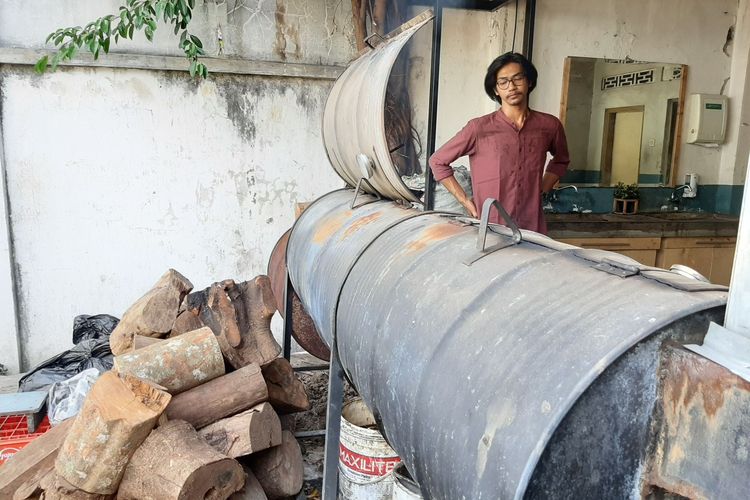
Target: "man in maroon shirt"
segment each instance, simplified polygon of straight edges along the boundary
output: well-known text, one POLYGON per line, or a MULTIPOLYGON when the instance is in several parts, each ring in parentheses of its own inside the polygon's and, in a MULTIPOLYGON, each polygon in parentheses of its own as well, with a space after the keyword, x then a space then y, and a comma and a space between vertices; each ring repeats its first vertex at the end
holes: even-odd
MULTIPOLYGON (((542 194, 550 191, 565 172, 569 163, 568 149, 563 126, 557 118, 548 114, 531 110, 528 105, 528 96, 537 84, 537 70, 523 55, 509 52, 495 59, 488 68, 484 83, 487 94, 502 105, 497 111, 472 120, 457 134, 431 156, 429 163, 434 175, 474 218, 478 216, 477 208, 488 198, 496 198, 520 227, 543 233, 547 233, 542 208, 542 194), (474 199, 469 198, 454 177, 451 163, 463 155, 469 155, 474 199), (553 156, 545 170, 548 151, 553 156)), ((493 209, 490 222, 500 222, 498 214, 493 209)))

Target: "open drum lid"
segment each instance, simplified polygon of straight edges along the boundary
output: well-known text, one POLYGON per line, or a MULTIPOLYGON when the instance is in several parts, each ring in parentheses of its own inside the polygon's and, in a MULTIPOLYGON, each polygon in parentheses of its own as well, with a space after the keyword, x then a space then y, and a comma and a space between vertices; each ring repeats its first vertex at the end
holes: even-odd
POLYGON ((428 10, 400 28, 401 32, 392 35, 351 63, 334 84, 326 102, 323 118, 323 140, 329 159, 337 174, 350 186, 354 187, 362 176, 362 170, 357 161, 357 155, 364 154, 372 161, 372 173, 369 179, 372 188, 363 183, 363 189, 372 194, 378 194, 389 199, 416 202, 421 201, 403 182, 397 168, 392 161, 386 137, 385 124, 385 105, 388 82, 394 64, 404 46, 417 31, 433 19, 433 13, 428 10))

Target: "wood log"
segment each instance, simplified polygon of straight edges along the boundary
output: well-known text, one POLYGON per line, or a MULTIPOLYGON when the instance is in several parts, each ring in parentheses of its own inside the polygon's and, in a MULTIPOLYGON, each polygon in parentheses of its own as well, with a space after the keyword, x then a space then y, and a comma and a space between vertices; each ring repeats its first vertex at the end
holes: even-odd
POLYGON ((162 342, 163 340, 158 338, 148 337, 140 335, 134 335, 132 345, 130 352, 149 346, 155 344, 162 342))
MULTIPOLYGON (((241 300, 245 313, 238 314, 243 341, 243 351, 250 349, 256 349, 258 358, 258 364, 263 366, 274 360, 281 352, 281 347, 276 341, 270 328, 271 320, 276 310, 276 304, 269 277, 261 274, 251 280, 238 284, 241 293, 241 300)), ((243 353, 243 358, 247 359, 247 355, 243 353)))
POLYGON ((305 411, 310 408, 310 403, 303 383, 295 374, 291 365, 285 358, 276 358, 269 364, 261 369, 268 386, 269 400, 278 413, 283 414, 305 411))
POLYGON ((0 498, 12 498, 15 492, 22 488, 33 491, 46 474, 54 470, 54 464, 59 450, 73 423, 74 418, 65 420, 42 435, 36 438, 12 456, 0 469, 0 498))
POLYGON ((223 455, 211 448, 187 422, 175 420, 155 429, 134 454, 126 468, 118 493, 117 498, 122 500, 223 499, 242 488, 244 480, 242 466, 236 461, 223 455))
POLYGON ((229 498, 229 500, 267 500, 267 497, 262 487, 249 466, 242 464, 246 476, 244 485, 242 489, 232 494, 229 498))
POLYGON ((93 494, 109 495, 116 492, 125 467, 132 454, 148 435, 171 399, 169 394, 156 388, 150 383, 129 375, 110 371, 103 373, 93 386, 60 449, 55 464, 56 473, 77 488, 93 494))
POLYGON ((110 494, 107 495, 91 493, 78 489, 58 474, 53 472, 44 478, 41 487, 43 490, 43 500, 108 500, 114 498, 114 495, 110 494))
POLYGON ((281 444, 281 424, 279 418, 269 403, 263 403, 248 410, 233 416, 219 420, 201 429, 199 433, 211 446, 219 452, 232 458, 248 455, 281 444))
POLYGON ((228 294, 235 291, 236 285, 233 280, 226 280, 219 283, 214 283, 209 290, 205 306, 201 308, 201 319, 206 325, 210 327, 215 334, 219 339, 222 350, 224 353, 226 343, 226 348, 232 350, 240 345, 242 340, 237 322, 236 311, 234 306, 228 294))
POLYGON ((201 305, 196 297, 194 304, 199 308, 201 320, 210 327, 218 339, 224 356, 233 367, 238 368, 254 362, 262 366, 276 358, 281 350, 270 329, 270 322, 276 308, 268 276, 258 276, 252 280, 238 284, 231 280, 213 284, 206 293, 206 302, 201 305))
POLYGON ((283 498, 295 495, 301 490, 303 483, 303 461, 300 447, 293 435, 288 431, 282 431, 282 444, 249 457, 249 462, 252 470, 269 499, 283 498))
POLYGON ((173 398, 166 411, 167 417, 171 420, 184 420, 198 429, 223 418, 248 409, 268 399, 268 390, 259 366, 255 363, 247 366, 177 395, 173 398))
POLYGON ((193 287, 187 279, 175 270, 171 269, 165 273, 149 291, 135 302, 123 315, 119 323, 110 336, 110 346, 112 351, 116 356, 132 349, 134 335, 162 338, 168 334, 177 316, 180 304, 193 287))
POLYGON ((178 315, 172 328, 167 338, 172 338, 183 334, 189 332, 202 328, 206 326, 200 318, 199 316, 190 311, 187 310, 182 312, 178 315))
POLYGON ((170 339, 163 340, 156 344, 145 347, 129 353, 115 356, 113 369, 119 373, 127 373, 163 386, 170 394, 176 394, 192 388, 224 374, 225 367, 218 341, 210 329, 205 328, 170 339))

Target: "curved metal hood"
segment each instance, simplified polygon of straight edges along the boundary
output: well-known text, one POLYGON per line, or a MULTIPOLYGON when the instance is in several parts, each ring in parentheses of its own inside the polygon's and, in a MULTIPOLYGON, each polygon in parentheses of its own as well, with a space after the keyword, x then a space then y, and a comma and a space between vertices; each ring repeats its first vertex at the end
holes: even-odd
POLYGON ((365 154, 373 161, 374 169, 370 181, 372 188, 363 184, 363 189, 373 194, 377 192, 390 199, 419 202, 419 198, 404 184, 391 158, 385 131, 385 112, 386 90, 393 65, 404 46, 416 32, 431 20, 433 16, 429 11, 415 19, 413 25, 367 52, 350 64, 334 84, 326 102, 323 118, 323 140, 330 161, 335 171, 349 186, 354 187, 362 176, 356 158, 358 154, 365 154))

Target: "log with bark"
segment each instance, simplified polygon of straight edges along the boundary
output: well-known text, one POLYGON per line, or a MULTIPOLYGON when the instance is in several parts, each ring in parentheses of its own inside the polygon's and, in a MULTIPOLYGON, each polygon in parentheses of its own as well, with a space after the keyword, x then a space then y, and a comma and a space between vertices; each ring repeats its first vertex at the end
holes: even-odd
POLYGON ((309 400, 304 385, 295 374, 291 365, 285 358, 278 358, 263 368, 262 372, 268 386, 269 400, 278 413, 283 414, 299 412, 308 410, 310 406, 309 400))
POLYGON ((198 429, 223 418, 248 409, 268 399, 268 390, 259 366, 252 364, 174 396, 166 411, 167 417, 171 420, 184 420, 198 429))
POLYGON ((40 486, 43 491, 43 495, 41 498, 45 500, 108 500, 115 497, 111 494, 99 494, 91 493, 78 489, 58 474, 53 471, 45 477, 40 486))
POLYGON ((120 373, 127 373, 163 386, 170 394, 176 394, 200 385, 225 373, 225 365, 217 339, 209 328, 204 328, 170 339, 163 340, 156 344, 145 347, 129 353, 119 355, 114 358, 114 370, 120 373))
POLYGON ((299 445, 293 435, 288 431, 282 431, 282 444, 249 457, 250 467, 263 488, 269 499, 283 498, 295 495, 301 490, 303 483, 303 461, 299 445))
POLYGON ((204 441, 189 423, 178 420, 174 420, 154 430, 133 455, 125 471, 117 496, 118 500, 152 500, 202 499, 213 500, 224 499, 242 488, 244 481, 244 473, 242 467, 238 462, 219 453, 204 441))
POLYGON ((252 454, 266 449, 281 444, 281 422, 269 403, 263 403, 243 412, 217 421, 201 429, 199 433, 212 447, 221 453, 233 458, 252 454))
POLYGON ((267 276, 258 276, 252 280, 237 284, 231 280, 215 283, 206 291, 201 294, 192 294, 188 301, 188 311, 194 311, 198 308, 201 321, 212 329, 218 340, 225 358, 236 369, 251 363, 256 363, 262 366, 270 362, 279 355, 281 348, 274 338, 270 328, 270 322, 276 308, 270 281, 267 276))
POLYGON ((19 491, 30 492, 27 497, 32 495, 45 475, 54 470, 54 464, 59 450, 73 423, 74 419, 68 419, 53 427, 44 434, 36 438, 18 452, 0 468, 0 498, 14 498, 14 493, 19 491))
POLYGON ((129 458, 150 432, 171 399, 170 395, 150 383, 129 375, 110 371, 104 373, 94 384, 74 422, 71 426, 56 458, 55 467, 56 473, 77 488, 89 493, 107 495, 115 493, 129 458))
POLYGON ((205 325, 197 314, 189 310, 185 310, 178 315, 172 328, 167 338, 172 338, 204 327, 205 325))
POLYGON ((180 305, 185 297, 192 289, 193 285, 177 271, 170 269, 165 273, 149 291, 135 302, 125 313, 117 326, 110 336, 110 345, 112 352, 116 355, 132 350, 134 335, 139 335, 150 337, 163 338, 169 333, 177 316, 180 305))

